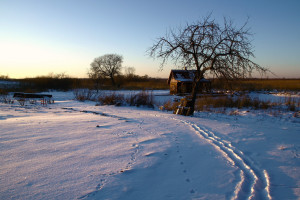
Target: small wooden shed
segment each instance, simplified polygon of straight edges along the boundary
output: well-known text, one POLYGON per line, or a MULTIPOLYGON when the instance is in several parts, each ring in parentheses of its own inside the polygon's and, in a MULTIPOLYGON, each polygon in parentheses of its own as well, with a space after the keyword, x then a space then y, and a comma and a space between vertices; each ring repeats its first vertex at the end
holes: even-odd
MULTIPOLYGON (((168 83, 170 87, 170 94, 182 94, 191 93, 192 91, 193 86, 193 82, 196 72, 196 70, 188 70, 184 69, 186 70, 171 70, 168 81, 168 83)), ((211 88, 211 82, 208 80, 203 78, 202 80, 201 78, 201 84, 199 88, 199 92, 210 92, 211 88)))

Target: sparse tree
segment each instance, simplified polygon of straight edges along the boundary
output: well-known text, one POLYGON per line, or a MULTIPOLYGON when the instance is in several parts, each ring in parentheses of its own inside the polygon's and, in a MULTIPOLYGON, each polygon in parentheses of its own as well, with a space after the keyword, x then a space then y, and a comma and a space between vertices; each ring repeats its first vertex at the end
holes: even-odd
POLYGON ((97 67, 91 65, 90 70, 89 68, 88 74, 89 78, 93 80, 95 85, 95 89, 97 90, 98 93, 101 84, 104 78, 102 74, 98 71, 97 67))
POLYGON ((113 86, 116 86, 114 77, 119 74, 121 73, 123 58, 121 55, 113 54, 108 54, 95 58, 91 65, 90 69, 88 73, 89 77, 93 78, 95 80, 99 80, 104 77, 106 77, 110 78, 113 86))
POLYGON ((9 79, 9 76, 7 75, 0 75, 0 79, 9 79))
POLYGON ((52 72, 51 72, 45 77, 56 79, 65 79, 70 77, 65 73, 67 72, 58 73, 56 74, 52 72))
POLYGON ((125 67, 125 76, 130 79, 130 78, 134 78, 135 74, 135 70, 136 71, 134 67, 125 67))
POLYGON ((194 112, 194 108, 200 81, 204 76, 205 73, 210 72, 218 77, 222 76, 228 79, 243 78, 251 75, 252 71, 256 70, 263 73, 267 70, 249 59, 254 56, 250 38, 252 35, 247 27, 247 21, 242 27, 236 27, 231 20, 224 18, 224 21, 222 25, 218 23, 209 15, 198 22, 190 24, 188 24, 184 27, 169 31, 166 36, 158 38, 152 47, 149 48, 148 52, 151 57, 162 59, 161 68, 170 60, 174 61, 176 63, 196 70, 191 99, 191 107, 190 112, 186 114, 191 116, 194 112))

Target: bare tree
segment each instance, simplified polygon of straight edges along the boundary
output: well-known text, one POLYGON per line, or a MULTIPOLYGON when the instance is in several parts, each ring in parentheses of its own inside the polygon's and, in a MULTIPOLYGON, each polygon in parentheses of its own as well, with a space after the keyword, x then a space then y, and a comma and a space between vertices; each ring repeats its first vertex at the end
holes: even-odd
POLYGON ((224 23, 221 25, 211 18, 211 14, 196 23, 188 24, 184 27, 169 31, 165 37, 159 37, 153 46, 149 48, 148 52, 151 57, 162 59, 161 68, 170 60, 171 60, 178 64, 191 68, 196 69, 191 99, 191 108, 188 115, 192 115, 194 111, 194 108, 200 81, 204 76, 205 73, 209 72, 216 75, 218 77, 224 77, 228 79, 239 78, 243 78, 251 75, 252 71, 256 70, 263 73, 268 70, 251 61, 250 58, 254 57, 250 37, 252 35, 247 27, 247 22, 239 28, 234 25, 231 20, 224 18, 224 23))
POLYGON ((89 78, 93 80, 95 84, 95 88, 97 91, 98 93, 101 83, 102 83, 104 78, 102 74, 101 74, 95 64, 93 67, 91 64, 91 66, 87 74, 88 74, 89 78))
POLYGON ((110 78, 113 86, 116 86, 114 77, 119 74, 121 73, 123 58, 121 55, 113 54, 108 54, 95 58, 91 65, 90 69, 88 73, 89 77, 96 79, 94 80, 99 80, 104 77, 106 77, 110 78))
POLYGON ((135 75, 135 71, 136 71, 134 67, 125 67, 125 76, 130 79, 131 77, 132 79, 135 75))

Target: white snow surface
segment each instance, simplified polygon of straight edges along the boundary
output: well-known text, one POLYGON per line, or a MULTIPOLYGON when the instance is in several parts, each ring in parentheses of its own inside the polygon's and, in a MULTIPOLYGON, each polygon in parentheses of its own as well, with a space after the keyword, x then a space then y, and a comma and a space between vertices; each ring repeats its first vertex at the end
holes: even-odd
MULTIPOLYGON (((196 113, 194 117, 187 117, 145 108, 105 106, 95 106, 95 102, 80 102, 73 100, 72 92, 52 92, 55 102, 46 106, 38 105, 28 105, 23 107, 17 104, 0 104, 0 199, 99 199, 150 200, 176 199, 180 200, 191 199, 300 199, 300 131, 299 120, 291 117, 276 117, 254 112, 244 112, 234 116, 212 113, 196 113)), ((161 98, 166 99, 165 92, 159 91, 161 98)))

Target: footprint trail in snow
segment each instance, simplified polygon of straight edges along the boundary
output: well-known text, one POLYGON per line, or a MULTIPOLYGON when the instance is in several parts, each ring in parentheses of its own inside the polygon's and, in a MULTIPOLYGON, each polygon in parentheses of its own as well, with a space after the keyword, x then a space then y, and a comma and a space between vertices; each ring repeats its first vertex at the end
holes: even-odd
MULTIPOLYGON (((233 166, 237 166, 240 170, 239 177, 240 175, 240 180, 237 184, 232 199, 272 199, 270 193, 269 176, 266 170, 259 169, 256 165, 239 150, 232 146, 230 142, 223 140, 217 136, 212 132, 203 128, 201 128, 194 123, 188 121, 180 120, 183 123, 189 126, 195 130, 198 135, 210 143, 219 151, 223 154, 223 155, 233 166)), ((173 118, 175 120, 179 119, 173 118)))

